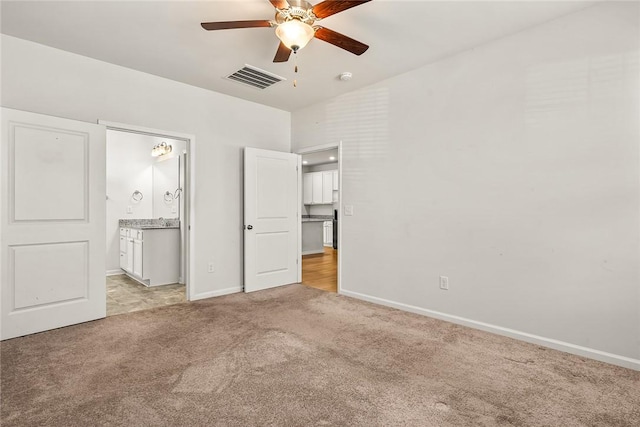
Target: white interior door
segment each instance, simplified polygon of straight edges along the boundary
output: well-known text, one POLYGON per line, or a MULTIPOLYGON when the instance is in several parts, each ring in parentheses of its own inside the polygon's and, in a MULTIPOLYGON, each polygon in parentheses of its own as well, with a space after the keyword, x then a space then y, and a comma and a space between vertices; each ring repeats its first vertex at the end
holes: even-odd
POLYGON ((300 156, 296 154, 249 148, 245 148, 244 183, 244 238, 245 292, 249 292, 297 282, 298 281, 299 221, 298 212, 300 204, 298 185, 298 168, 300 156))
POLYGON ((105 264, 105 144, 106 130, 104 126, 2 108, 0 152, 1 224, 0 264, 1 284, 1 340, 106 317, 105 264))

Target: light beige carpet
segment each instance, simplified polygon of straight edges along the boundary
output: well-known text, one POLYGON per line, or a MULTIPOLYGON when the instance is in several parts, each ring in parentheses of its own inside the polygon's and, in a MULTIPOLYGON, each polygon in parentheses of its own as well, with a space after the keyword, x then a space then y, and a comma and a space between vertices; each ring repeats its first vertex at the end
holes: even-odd
POLYGON ((254 426, 348 426, 640 426, 640 373, 417 315, 410 314, 296 285, 246 295, 240 294, 128 314, 3 342, 1 348, 2 426, 254 426))

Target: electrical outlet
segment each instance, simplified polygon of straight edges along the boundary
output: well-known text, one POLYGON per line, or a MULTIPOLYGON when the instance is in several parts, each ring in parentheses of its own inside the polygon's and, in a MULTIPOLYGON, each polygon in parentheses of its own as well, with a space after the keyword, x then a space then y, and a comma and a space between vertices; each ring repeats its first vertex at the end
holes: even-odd
POLYGON ((446 276, 440 276, 439 279, 439 285, 440 289, 444 290, 448 290, 449 288, 449 278, 446 276))
POLYGON ((208 265, 208 271, 209 273, 213 273, 215 270, 214 271, 214 266, 213 262, 209 262, 208 265))

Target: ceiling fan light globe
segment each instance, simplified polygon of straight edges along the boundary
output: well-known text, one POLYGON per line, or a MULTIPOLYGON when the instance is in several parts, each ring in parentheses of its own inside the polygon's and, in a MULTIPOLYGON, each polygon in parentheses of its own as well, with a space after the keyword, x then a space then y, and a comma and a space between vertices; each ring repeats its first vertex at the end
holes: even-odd
POLYGON ((290 49, 296 51, 305 47, 308 42, 313 38, 315 32, 313 28, 309 25, 296 19, 291 20, 283 23, 278 26, 275 31, 277 36, 282 42, 286 46, 290 49))

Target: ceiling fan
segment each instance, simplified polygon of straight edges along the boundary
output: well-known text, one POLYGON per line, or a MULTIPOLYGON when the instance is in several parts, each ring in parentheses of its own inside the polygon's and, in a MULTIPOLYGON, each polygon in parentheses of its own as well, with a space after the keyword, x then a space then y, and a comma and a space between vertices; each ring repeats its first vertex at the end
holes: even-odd
POLYGON ((273 62, 287 62, 293 50, 294 54, 302 48, 314 37, 334 45, 357 55, 363 54, 369 46, 344 35, 316 24, 319 20, 367 2, 372 0, 326 0, 314 6, 303 0, 269 0, 275 9, 275 20, 260 20, 213 22, 202 23, 201 26, 206 30, 217 30, 241 28, 276 27, 275 33, 281 41, 275 56, 273 62))

